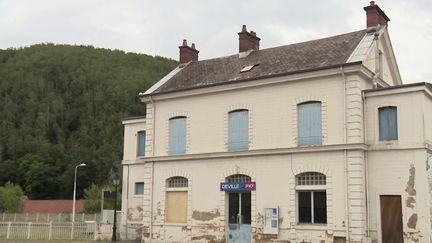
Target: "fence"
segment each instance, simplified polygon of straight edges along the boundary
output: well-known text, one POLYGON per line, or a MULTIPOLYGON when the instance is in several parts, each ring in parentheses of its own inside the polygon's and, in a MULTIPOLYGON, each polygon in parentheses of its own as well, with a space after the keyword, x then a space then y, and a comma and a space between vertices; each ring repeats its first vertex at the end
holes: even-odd
MULTIPOLYGON (((15 222, 71 222, 72 217, 72 213, 55 213, 57 214, 51 213, 0 213, 0 221, 15 222)), ((75 213, 75 222, 79 222, 92 221, 100 222, 101 218, 100 214, 93 214, 75 213)))
POLYGON ((0 222, 0 239, 19 239, 42 240, 66 240, 70 239, 85 240, 93 240, 109 238, 112 231, 112 225, 100 224, 95 222, 65 223, 54 222, 46 223, 22 222, 0 222))

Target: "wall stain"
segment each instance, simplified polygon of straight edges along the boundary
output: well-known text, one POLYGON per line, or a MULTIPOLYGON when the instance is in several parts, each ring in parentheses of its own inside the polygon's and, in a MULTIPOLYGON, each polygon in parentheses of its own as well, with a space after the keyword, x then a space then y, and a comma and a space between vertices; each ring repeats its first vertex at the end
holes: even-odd
POLYGON ((422 239, 423 237, 424 236, 420 235, 420 231, 416 231, 418 232, 406 232, 402 233, 404 234, 404 239, 406 239, 406 241, 419 242, 421 237, 422 239))
POLYGON ((405 191, 407 192, 409 196, 416 196, 415 183, 415 176, 416 170, 413 163, 412 165, 411 163, 409 171, 410 174, 405 191))
POLYGON ((225 242, 225 239, 217 239, 217 237, 213 235, 204 235, 200 236, 196 236, 191 238, 192 241, 200 241, 205 240, 206 242, 215 243, 220 243, 225 242))
POLYGON ((414 205, 416 202, 415 198, 411 196, 409 196, 408 198, 407 196, 406 203, 406 207, 408 207, 414 209, 414 205))
POLYGON ((221 215, 219 211, 219 209, 215 209, 209 212, 203 212, 195 210, 193 211, 192 216, 193 219, 201 221, 209 221, 214 219, 220 216, 221 215))
POLYGON ((414 215, 413 213, 409 219, 407 224, 408 228, 415 229, 416 229, 416 228, 418 217, 416 213, 414 213, 414 215))

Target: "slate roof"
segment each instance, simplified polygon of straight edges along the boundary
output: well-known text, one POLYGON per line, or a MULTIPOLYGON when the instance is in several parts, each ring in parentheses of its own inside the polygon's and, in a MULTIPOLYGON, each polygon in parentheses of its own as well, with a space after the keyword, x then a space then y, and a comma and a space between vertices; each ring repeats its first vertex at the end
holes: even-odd
POLYGON ((258 79, 264 77, 303 72, 345 64, 359 43, 366 34, 366 30, 363 30, 330 37, 300 43, 253 51, 246 57, 240 59, 239 54, 212 59, 190 62, 183 68, 166 82, 150 94, 164 93, 203 87, 226 84, 235 82, 258 79), (239 73, 242 68, 251 65, 257 65, 248 72, 239 73))
MULTIPOLYGON (((23 212, 26 213, 57 213, 72 212, 73 204, 73 200, 25 200, 24 203, 23 212)), ((84 208, 84 201, 82 200, 76 200, 76 212, 81 212, 84 208)))

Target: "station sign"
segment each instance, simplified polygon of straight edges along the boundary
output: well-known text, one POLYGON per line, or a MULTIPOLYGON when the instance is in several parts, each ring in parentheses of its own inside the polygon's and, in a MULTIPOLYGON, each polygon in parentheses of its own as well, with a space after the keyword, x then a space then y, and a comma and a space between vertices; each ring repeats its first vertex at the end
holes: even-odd
POLYGON ((233 192, 244 192, 255 191, 256 189, 256 182, 252 182, 249 181, 245 182, 224 182, 220 183, 220 191, 233 192))

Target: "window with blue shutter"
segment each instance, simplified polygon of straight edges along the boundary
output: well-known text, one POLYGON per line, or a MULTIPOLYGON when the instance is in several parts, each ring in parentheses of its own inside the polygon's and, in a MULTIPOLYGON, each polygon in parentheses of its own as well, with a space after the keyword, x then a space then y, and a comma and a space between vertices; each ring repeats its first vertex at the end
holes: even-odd
POLYGON ((138 132, 138 141, 137 152, 137 156, 145 156, 145 149, 146 143, 145 145, 146 139, 146 133, 145 131, 142 131, 138 132))
POLYGON ((391 106, 387 107, 382 107, 378 109, 379 113, 379 139, 382 140, 397 140, 398 138, 397 125, 397 107, 391 106))
POLYGON ((176 117, 169 120, 169 154, 173 155, 184 154, 186 153, 186 117, 176 117))
POLYGON ((233 111, 229 113, 229 136, 228 147, 229 151, 234 151, 247 150, 249 145, 249 137, 248 110, 236 110, 238 111, 233 111))
POLYGON ((309 103, 298 104, 298 146, 304 146, 321 145, 322 143, 321 105, 321 102, 307 102, 309 103))

